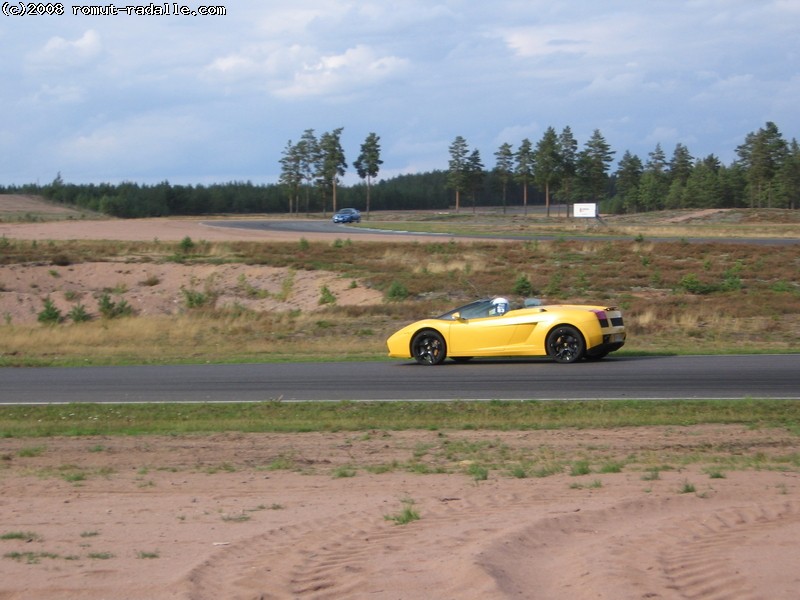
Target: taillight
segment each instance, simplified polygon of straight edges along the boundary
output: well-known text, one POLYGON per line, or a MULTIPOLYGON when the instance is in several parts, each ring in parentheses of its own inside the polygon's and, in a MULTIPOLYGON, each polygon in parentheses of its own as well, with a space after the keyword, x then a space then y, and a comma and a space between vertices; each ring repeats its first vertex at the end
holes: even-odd
POLYGON ((602 328, 605 328, 609 326, 609 321, 606 312, 607 311, 594 309, 592 311, 597 317, 599 321, 602 328))

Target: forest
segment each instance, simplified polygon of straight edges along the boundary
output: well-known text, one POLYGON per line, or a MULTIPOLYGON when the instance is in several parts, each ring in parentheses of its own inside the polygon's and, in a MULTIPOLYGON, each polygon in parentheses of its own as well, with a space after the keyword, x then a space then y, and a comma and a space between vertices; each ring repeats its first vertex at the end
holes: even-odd
POLYGON ((0 193, 38 194, 52 201, 121 218, 256 213, 328 214, 344 206, 363 210, 470 210, 474 207, 513 207, 541 205, 562 204, 597 202, 604 213, 620 214, 683 208, 773 208, 796 209, 800 206, 800 148, 796 139, 786 140, 775 123, 767 122, 763 128, 745 135, 732 163, 725 165, 713 154, 697 158, 680 142, 668 156, 659 143, 644 159, 625 150, 611 171, 616 153, 597 129, 581 149, 568 126, 560 132, 549 126, 539 141, 522 140, 516 148, 507 142, 498 148, 490 165, 459 135, 450 146, 447 169, 380 179, 380 137, 370 133, 353 165, 361 181, 350 186, 340 183, 348 165, 339 141, 342 128, 318 136, 308 128, 297 143, 288 142, 282 154, 280 182, 268 185, 237 181, 207 185, 140 184, 133 182, 90 184, 67 183, 59 173, 50 184, 0 186, 0 193))

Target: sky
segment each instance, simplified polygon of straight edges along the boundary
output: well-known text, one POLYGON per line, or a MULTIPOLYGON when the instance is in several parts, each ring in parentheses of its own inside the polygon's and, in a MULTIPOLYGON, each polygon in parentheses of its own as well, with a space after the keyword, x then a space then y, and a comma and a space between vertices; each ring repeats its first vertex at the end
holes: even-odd
POLYGON ((342 127, 341 141, 349 167, 344 184, 359 181, 352 166, 368 133, 380 135, 383 178, 447 168, 450 143, 461 135, 491 169, 499 145, 509 142, 515 150, 526 137, 536 144, 548 127, 571 128, 581 148, 596 128, 620 158, 627 149, 644 161, 659 143, 669 158, 679 142, 697 159, 713 154, 729 165, 745 136, 773 120, 787 140, 800 137, 800 0, 339 0, 223 0, 224 15, 138 15, 124 9, 183 6, 197 14, 201 3, 130 3, 96 4, 119 9, 117 15, 84 16, 78 4, 63 3, 63 15, 12 15, 6 2, 0 25, 0 185, 47 184, 59 174, 68 183, 140 183, 205 184, 248 181, 258 184, 278 182, 282 152, 309 128, 320 134, 342 127))

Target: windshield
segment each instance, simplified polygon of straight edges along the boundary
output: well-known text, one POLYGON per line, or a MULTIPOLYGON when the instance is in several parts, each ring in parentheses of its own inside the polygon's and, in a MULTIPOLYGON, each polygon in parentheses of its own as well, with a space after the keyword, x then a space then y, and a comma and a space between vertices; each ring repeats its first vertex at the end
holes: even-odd
POLYGON ((487 298, 476 301, 470 303, 451 310, 438 317, 438 319, 453 320, 453 316, 455 313, 459 313, 460 317, 466 319, 485 317, 489 316, 489 311, 491 307, 492 298, 487 298))

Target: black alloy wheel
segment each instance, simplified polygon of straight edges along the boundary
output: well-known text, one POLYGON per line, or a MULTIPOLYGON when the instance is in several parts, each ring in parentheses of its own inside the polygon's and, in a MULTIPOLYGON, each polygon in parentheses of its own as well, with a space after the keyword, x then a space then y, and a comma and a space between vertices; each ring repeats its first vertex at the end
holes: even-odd
POLYGON ((547 338, 546 344, 547 352, 556 362, 563 363, 570 363, 579 361, 585 356, 585 344, 581 333, 574 327, 567 325, 563 325, 557 327, 550 332, 547 338))
POLYGON ((437 365, 444 361, 446 354, 446 345, 443 337, 437 332, 433 330, 425 330, 416 334, 413 339, 411 345, 411 354, 417 363, 425 365, 437 365))

